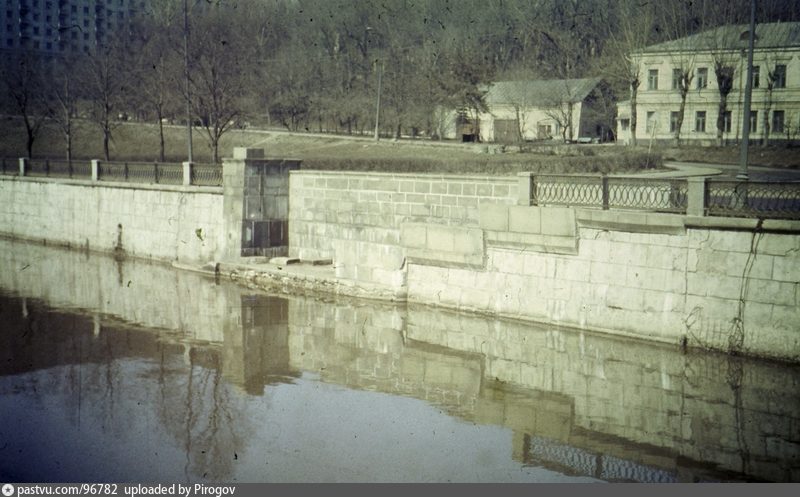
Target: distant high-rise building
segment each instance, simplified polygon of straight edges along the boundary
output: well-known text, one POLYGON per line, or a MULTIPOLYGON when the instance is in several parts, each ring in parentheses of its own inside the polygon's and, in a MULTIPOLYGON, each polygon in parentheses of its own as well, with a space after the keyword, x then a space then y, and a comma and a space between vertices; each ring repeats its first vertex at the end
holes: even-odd
POLYGON ((7 51, 29 50, 53 55, 85 52, 106 41, 109 35, 126 24, 133 14, 144 9, 145 2, 141 0, 1 0, 0 5, 0 49, 7 51))

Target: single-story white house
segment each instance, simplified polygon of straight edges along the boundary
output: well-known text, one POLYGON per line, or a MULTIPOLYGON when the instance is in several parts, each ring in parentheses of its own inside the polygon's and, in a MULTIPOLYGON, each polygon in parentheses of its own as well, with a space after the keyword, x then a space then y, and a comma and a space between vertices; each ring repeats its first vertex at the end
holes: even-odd
POLYGON ((445 126, 445 138, 473 141, 479 137, 480 141, 495 142, 512 142, 542 140, 565 141, 606 141, 613 138, 614 104, 608 86, 599 78, 582 79, 498 81, 486 87, 485 101, 488 110, 475 116, 465 112, 450 114, 455 123, 445 126))

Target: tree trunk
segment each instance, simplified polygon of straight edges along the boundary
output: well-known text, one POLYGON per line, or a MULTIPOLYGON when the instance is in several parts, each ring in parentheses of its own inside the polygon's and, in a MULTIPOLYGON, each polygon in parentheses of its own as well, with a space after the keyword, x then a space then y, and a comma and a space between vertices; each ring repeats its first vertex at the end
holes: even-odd
POLYGON ((65 132, 66 155, 67 162, 71 162, 72 158, 72 137, 71 130, 67 129, 65 132))
POLYGON ((165 162, 165 144, 163 124, 163 117, 162 112, 160 108, 158 108, 157 113, 159 132, 159 143, 160 147, 159 152, 159 158, 160 162, 165 162))
POLYGON ((32 150, 35 139, 35 131, 32 126, 28 124, 27 116, 25 120, 26 125, 27 137, 26 143, 27 157, 32 159, 32 150))
POLYGON ((771 110, 772 98, 772 87, 771 83, 768 87, 766 96, 765 97, 765 101, 763 115, 763 135, 762 146, 767 146, 769 142, 770 128, 769 119, 769 115, 771 110))
POLYGON ((676 125, 675 138, 675 146, 680 147, 680 138, 682 126, 684 120, 685 114, 686 98, 688 91, 681 90, 681 100, 678 113, 676 125))
POLYGON ((720 101, 718 105, 717 128, 717 141, 719 146, 723 146, 724 122, 724 117, 727 110, 727 94, 720 93, 720 101))
POLYGON ((630 125, 631 145, 636 147, 637 143, 637 138, 636 134, 637 126, 637 106, 638 88, 639 84, 637 80, 633 83, 631 83, 631 108, 630 125))
POLYGON ((103 145, 104 157, 106 161, 110 161, 109 142, 110 132, 107 127, 103 131, 103 145))

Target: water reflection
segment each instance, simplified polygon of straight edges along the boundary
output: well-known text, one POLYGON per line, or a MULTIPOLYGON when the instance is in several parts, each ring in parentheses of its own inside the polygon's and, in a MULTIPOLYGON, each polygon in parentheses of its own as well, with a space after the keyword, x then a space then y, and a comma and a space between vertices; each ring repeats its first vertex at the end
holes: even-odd
POLYGON ((592 479, 612 481, 800 480, 800 370, 796 367, 710 354, 684 354, 670 348, 426 309, 291 297, 271 297, 162 266, 100 257, 4 241, 0 243, 0 288, 6 289, 0 307, 0 479, 116 481, 234 480, 245 481, 558 481, 592 479))

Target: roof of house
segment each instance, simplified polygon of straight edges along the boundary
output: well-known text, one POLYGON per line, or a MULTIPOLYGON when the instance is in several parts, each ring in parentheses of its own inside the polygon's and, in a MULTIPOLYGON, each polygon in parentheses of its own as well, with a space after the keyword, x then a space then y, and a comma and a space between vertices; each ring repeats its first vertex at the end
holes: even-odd
POLYGON ((488 105, 507 104, 515 104, 530 107, 547 107, 566 102, 579 102, 585 99, 601 82, 601 78, 589 78, 585 79, 543 80, 499 81, 492 83, 488 88, 485 100, 488 105))
MULTIPOLYGON (((746 48, 748 43, 749 25, 726 25, 685 37, 649 46, 641 50, 642 53, 652 53, 723 49, 737 50, 746 48)), ((765 23, 756 25, 755 34, 755 48, 771 48, 794 47, 800 46, 800 22, 784 22, 782 23, 765 23)))

